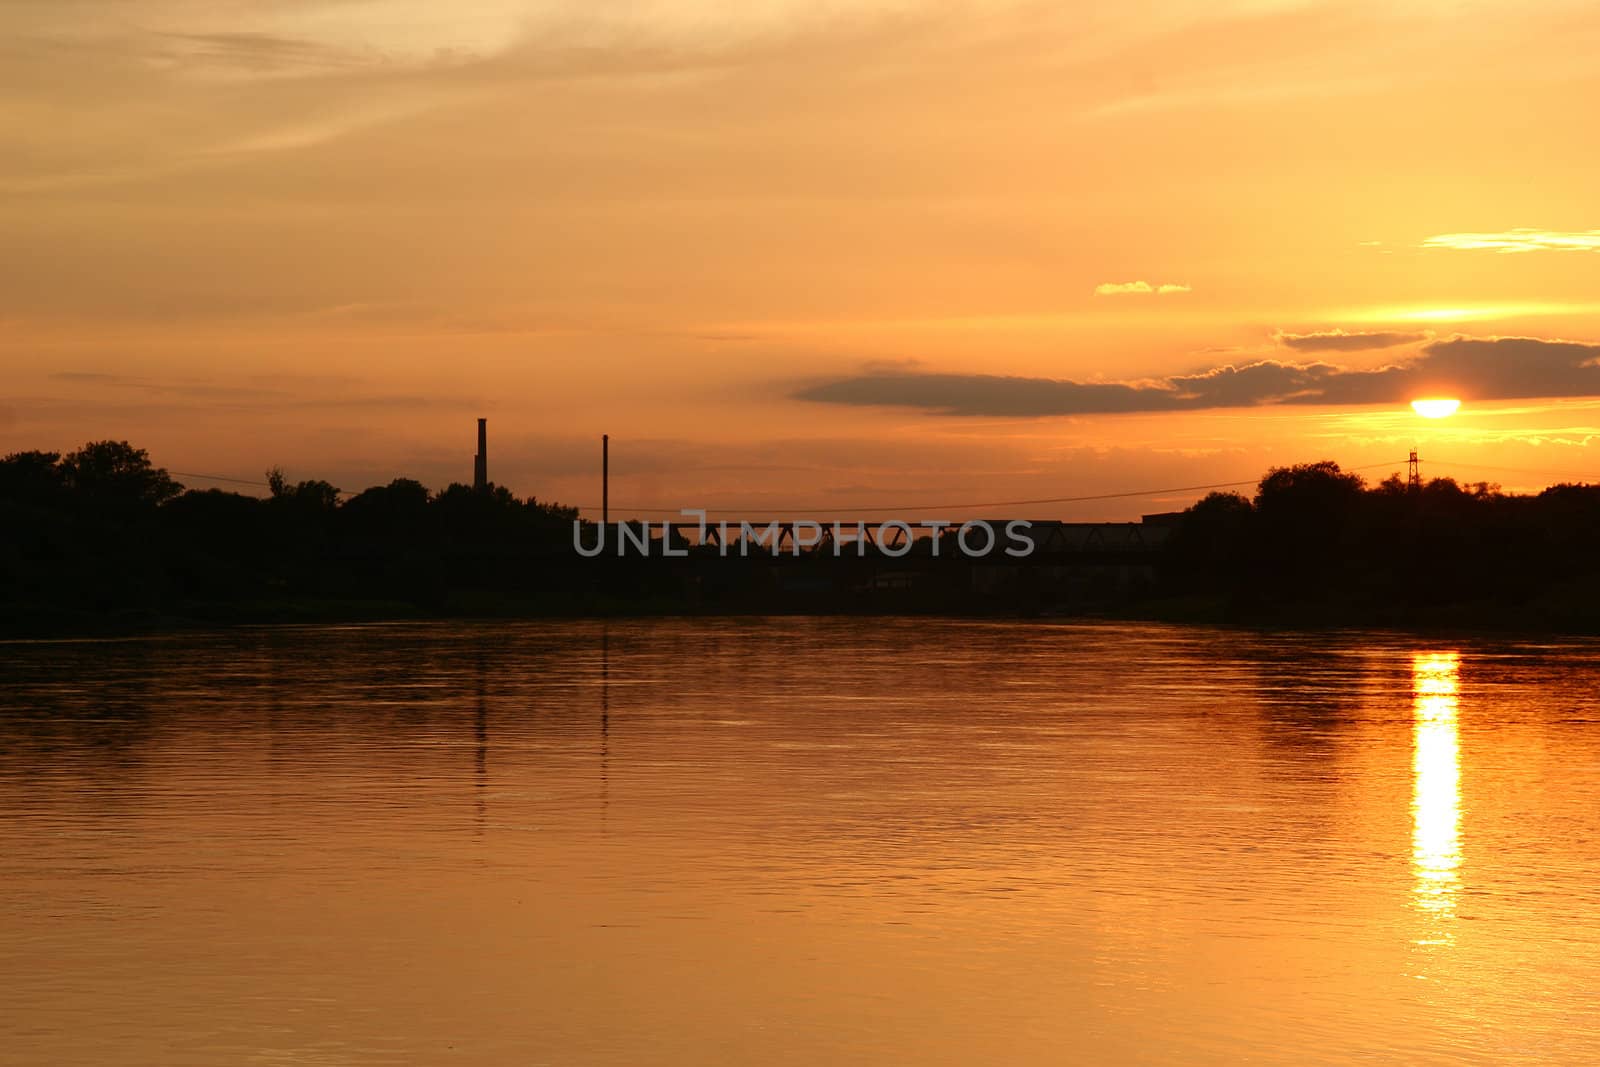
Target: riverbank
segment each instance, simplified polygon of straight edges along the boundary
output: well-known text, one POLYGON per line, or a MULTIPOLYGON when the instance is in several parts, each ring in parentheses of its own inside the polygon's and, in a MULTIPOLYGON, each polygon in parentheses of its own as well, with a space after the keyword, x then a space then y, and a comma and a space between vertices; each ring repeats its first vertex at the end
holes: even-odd
POLYGON ((404 601, 312 598, 172 605, 163 610, 82 611, 45 606, 0 605, 0 640, 105 638, 269 625, 311 625, 488 620, 644 618, 658 617, 721 618, 773 616, 986 618, 1139 622, 1236 627, 1258 631, 1312 632, 1323 630, 1378 629, 1441 635, 1600 636, 1600 601, 1578 589, 1559 597, 1546 596, 1515 604, 1483 601, 1428 605, 1331 600, 1290 602, 1244 601, 1217 596, 1152 596, 1126 600, 1020 606, 998 602, 883 601, 828 606, 811 603, 784 605, 688 604, 677 598, 623 599, 601 595, 548 597, 537 600, 481 594, 456 596, 426 608, 404 601))

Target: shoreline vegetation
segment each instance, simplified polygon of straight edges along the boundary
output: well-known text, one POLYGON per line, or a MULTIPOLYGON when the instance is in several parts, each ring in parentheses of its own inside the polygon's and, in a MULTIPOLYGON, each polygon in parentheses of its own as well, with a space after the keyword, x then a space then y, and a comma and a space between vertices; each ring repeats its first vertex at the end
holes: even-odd
POLYGON ((292 483, 270 471, 266 498, 215 489, 187 490, 127 442, 100 441, 68 454, 20 451, 0 459, 0 638, 111 636, 260 624, 652 616, 876 615, 1134 620, 1296 630, 1359 627, 1438 633, 1600 634, 1600 486, 1561 484, 1527 496, 1441 479, 1410 485, 1396 474, 1372 486, 1329 461, 1269 470, 1252 496, 1214 492, 1179 514, 1146 517, 1162 537, 1143 557, 988 561, 932 557, 926 537, 906 557, 824 558, 824 554, 713 560, 690 550, 687 559, 581 559, 571 547, 575 509, 514 495, 504 487, 453 484, 436 494, 410 478, 347 495, 323 480, 292 483))

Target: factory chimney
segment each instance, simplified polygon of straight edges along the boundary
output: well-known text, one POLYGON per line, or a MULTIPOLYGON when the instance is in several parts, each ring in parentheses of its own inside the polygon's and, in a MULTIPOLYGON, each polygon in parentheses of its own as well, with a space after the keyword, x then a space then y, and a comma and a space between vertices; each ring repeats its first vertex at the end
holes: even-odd
POLYGON ((474 488, 478 490, 486 490, 488 486, 487 465, 487 445, 486 418, 477 419, 478 447, 474 465, 474 488))

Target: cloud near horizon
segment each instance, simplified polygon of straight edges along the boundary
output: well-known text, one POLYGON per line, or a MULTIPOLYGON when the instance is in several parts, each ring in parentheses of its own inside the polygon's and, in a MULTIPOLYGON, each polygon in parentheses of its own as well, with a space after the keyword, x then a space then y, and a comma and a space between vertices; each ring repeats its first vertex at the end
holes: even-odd
POLYGON ((1507 231, 1450 233, 1432 236, 1423 241, 1421 247, 1427 249, 1439 248, 1456 250, 1491 251, 1502 254, 1522 253, 1540 251, 1600 251, 1600 230, 1578 231, 1554 231, 1531 228, 1516 228, 1507 231))
POLYGON ((1143 381, 1101 382, 977 374, 935 373, 869 374, 806 387, 793 394, 798 399, 841 405, 907 407, 944 415, 1029 417, 1186 411, 1276 405, 1344 405, 1403 404, 1422 395, 1445 395, 1471 400, 1600 396, 1600 344, 1525 338, 1452 338, 1426 344, 1413 359, 1370 370, 1351 369, 1324 362, 1299 364, 1268 359, 1240 366, 1225 365, 1190 374, 1143 381))
POLYGON ((1152 284, 1142 280, 1122 283, 1103 283, 1096 286, 1094 292, 1097 296, 1120 295, 1165 295, 1191 292, 1191 286, 1172 283, 1152 284))
POLYGON ((1360 351, 1394 347, 1426 340, 1431 335, 1421 332, 1348 332, 1340 330, 1300 334, 1280 331, 1273 336, 1279 344, 1297 351, 1360 351))

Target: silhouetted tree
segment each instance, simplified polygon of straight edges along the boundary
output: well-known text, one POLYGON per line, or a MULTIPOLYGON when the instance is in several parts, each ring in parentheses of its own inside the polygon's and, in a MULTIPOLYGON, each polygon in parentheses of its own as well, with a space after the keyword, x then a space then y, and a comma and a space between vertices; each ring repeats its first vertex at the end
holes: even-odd
POLYGON ((311 511, 330 512, 337 506, 340 490, 324 480, 308 480, 289 485, 281 479, 281 471, 275 473, 280 475, 277 481, 271 483, 273 501, 311 511))
POLYGON ((270 558, 280 549, 274 542, 274 532, 264 520, 267 501, 219 489, 187 491, 159 509, 166 571, 179 597, 216 602, 263 594, 270 571, 270 558))
POLYGON ((425 519, 430 500, 429 491, 418 481, 399 477, 386 486, 369 488, 351 498, 344 506, 346 514, 370 522, 420 523, 425 519))
POLYGON ((1545 549, 1556 558, 1568 558, 1591 552, 1600 544, 1600 486, 1593 485, 1562 483, 1543 490, 1536 499, 1540 515, 1545 549))
POLYGON ((49 504, 57 502, 65 486, 64 474, 59 464, 61 454, 53 452, 26 451, 10 454, 0 460, 0 499, 30 504, 49 504))
POLYGON ((1400 496, 1406 494, 1409 490, 1408 482, 1396 471, 1387 476, 1373 489, 1375 493, 1386 496, 1400 496))
POLYGON ((1339 580, 1344 558, 1340 550, 1346 535, 1357 519, 1364 486, 1359 475, 1343 472, 1334 461, 1321 462, 1271 469, 1261 481, 1254 501, 1255 516, 1252 554, 1264 573, 1262 578, 1278 584, 1283 595, 1300 596, 1318 593, 1339 580))
POLYGON ((1299 523, 1335 519, 1343 515, 1359 498, 1365 483, 1359 474, 1343 472, 1335 461, 1320 462, 1273 468, 1260 481, 1254 503, 1256 509, 1267 522, 1284 521, 1299 523))
POLYGON ((1169 561, 1174 571, 1185 579, 1184 584, 1192 588, 1217 588, 1236 581, 1249 562, 1254 505, 1240 494, 1228 492, 1212 492, 1184 512, 1169 544, 1169 561))
POLYGON ((166 470, 152 466, 146 450, 133 448, 127 441, 106 441, 90 443, 66 456, 60 463, 64 483, 77 499, 99 506, 120 509, 158 505, 178 495, 184 488, 169 476, 166 470))

